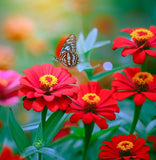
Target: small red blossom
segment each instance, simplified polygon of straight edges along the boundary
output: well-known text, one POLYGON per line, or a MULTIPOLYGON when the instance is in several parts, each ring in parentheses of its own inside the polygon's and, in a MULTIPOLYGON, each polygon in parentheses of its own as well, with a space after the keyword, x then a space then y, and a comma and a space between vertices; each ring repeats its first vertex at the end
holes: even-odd
POLYGON ((69 121, 65 121, 65 123, 64 123, 62 128, 61 129, 55 136, 53 139, 53 141, 55 141, 66 136, 70 134, 71 130, 70 126, 71 127, 75 127, 79 125, 76 123, 72 123, 69 121))
POLYGON ((118 72, 113 74, 113 78, 115 78, 112 83, 112 87, 115 91, 114 95, 115 99, 119 100, 119 101, 123 100, 128 97, 134 95, 134 101, 137 106, 140 106, 145 102, 146 98, 147 98, 153 101, 156 101, 156 75, 153 75, 147 72, 141 72, 140 67, 135 67, 137 68, 127 68, 123 70, 124 74, 118 72))
POLYGON ((26 75, 21 78, 20 82, 22 86, 20 90, 19 91, 19 96, 25 96, 23 106, 28 110, 32 109, 35 111, 39 112, 43 110, 45 106, 51 111, 54 112, 58 110, 58 109, 62 110, 66 110, 71 101, 67 96, 74 98, 75 98, 79 90, 77 86, 75 85, 76 81, 66 69, 55 67, 51 64, 46 63, 48 64, 39 65, 35 65, 31 68, 28 68, 22 72, 26 75))
POLYGON ((147 145, 145 145, 145 140, 141 138, 137 138, 136 140, 136 136, 131 134, 132 135, 124 136, 126 135, 121 135, 115 136, 110 139, 113 141, 103 141, 104 146, 103 144, 100 148, 101 152, 99 154, 99 159, 117 160, 131 160, 129 159, 139 160, 143 159, 144 160, 150 160, 150 157, 148 153, 146 152, 150 150, 150 147, 147 145))
POLYGON ((122 56, 124 57, 128 55, 129 54, 133 56, 133 59, 134 63, 139 64, 143 64, 145 60, 146 54, 152 56, 152 57, 156 57, 156 50, 151 50, 151 48, 156 48, 156 28, 155 26, 151 26, 149 29, 143 28, 133 28, 135 29, 126 28, 119 31, 124 32, 126 32, 130 34, 131 38, 131 40, 128 39, 123 37, 118 37, 114 39, 114 43, 112 48, 113 50, 124 47, 124 48, 121 53, 122 56))
POLYGON ((114 112, 119 112, 119 109, 117 101, 114 98, 113 100, 112 93, 114 92, 108 89, 102 89, 97 82, 90 81, 89 84, 81 84, 80 87, 80 91, 78 95, 78 99, 73 101, 70 108, 68 108, 67 112, 74 113, 70 118, 70 121, 74 123, 75 122, 76 122, 80 119, 82 119, 83 123, 86 124, 91 124, 93 120, 101 129, 109 128, 108 127, 108 125, 105 119, 105 118, 109 120, 113 120, 117 117, 116 116, 114 112))
POLYGON ((153 149, 156 150, 156 136, 148 136, 147 139, 147 141, 153 142, 153 149))
POLYGON ((20 155, 15 154, 14 155, 12 151, 9 147, 5 146, 2 151, 0 155, 0 160, 26 160, 26 159, 21 157, 20 155))

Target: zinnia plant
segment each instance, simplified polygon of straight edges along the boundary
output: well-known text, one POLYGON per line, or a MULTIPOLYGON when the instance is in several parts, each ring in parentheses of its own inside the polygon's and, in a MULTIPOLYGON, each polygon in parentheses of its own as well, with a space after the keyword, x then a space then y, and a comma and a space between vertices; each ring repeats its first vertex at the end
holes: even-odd
POLYGON ((148 153, 146 152, 150 150, 150 147, 147 145, 145 145, 145 140, 141 138, 136 138, 136 136, 131 134, 132 135, 124 136, 126 135, 121 135, 115 136, 110 139, 113 141, 103 141, 103 145, 100 148, 99 158, 101 159, 116 160, 128 160, 132 159, 137 160, 150 160, 150 157, 148 153))
POLYGON ((59 109, 65 111, 67 108, 71 102, 71 101, 67 96, 74 98, 78 92, 79 91, 78 87, 73 84, 76 84, 76 80, 69 74, 67 70, 60 68, 55 67, 51 64, 44 64, 42 65, 35 65, 31 68, 29 68, 23 71, 25 75, 21 78, 20 82, 22 87, 19 91, 19 96, 25 96, 23 106, 28 110, 32 109, 38 112, 42 111, 46 106, 50 111, 54 112, 58 110, 59 109))
POLYGON ((128 55, 129 54, 133 56, 133 59, 134 63, 138 64, 142 64, 146 61, 145 60, 146 55, 153 56, 151 57, 156 57, 156 51, 154 50, 152 50, 152 48, 156 48, 156 44, 155 46, 156 40, 156 28, 155 26, 151 26, 149 29, 143 28, 135 28, 133 29, 127 28, 119 30, 122 32, 126 32, 130 34, 131 38, 130 40, 126 38, 122 37, 118 37, 114 39, 114 43, 112 49, 114 50, 120 48, 124 48, 121 53, 122 56, 124 57, 128 55))
POLYGON ((21 75, 16 72, 12 70, 8 70, 6 71, 0 70, 0 105, 3 106, 11 106, 17 104, 19 102, 18 91, 20 87, 20 81, 19 81, 21 77, 21 75))

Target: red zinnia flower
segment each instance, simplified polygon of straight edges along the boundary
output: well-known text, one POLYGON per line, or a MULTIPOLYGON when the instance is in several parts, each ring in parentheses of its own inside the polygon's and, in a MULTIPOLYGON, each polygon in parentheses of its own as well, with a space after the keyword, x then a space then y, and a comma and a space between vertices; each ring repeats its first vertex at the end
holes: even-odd
POLYGON ((136 136, 131 134, 132 135, 124 136, 126 135, 121 135, 115 136, 111 138, 112 142, 108 141, 104 141, 102 142, 106 145, 102 145, 100 148, 100 150, 103 150, 99 153, 99 157, 100 159, 117 160, 128 160, 132 159, 139 160, 143 159, 146 160, 150 160, 150 157, 148 153, 146 152, 150 150, 150 147, 147 145, 145 145, 145 140, 141 138, 137 138, 136 140, 136 136))
POLYGON ((62 128, 61 129, 55 136, 53 139, 53 141, 55 141, 66 136, 70 134, 71 130, 70 126, 71 127, 75 127, 79 125, 76 123, 72 123, 69 121, 65 121, 65 123, 64 123, 62 128))
POLYGON ((125 47, 120 54, 124 57, 128 55, 128 54, 133 55, 133 59, 134 63, 138 64, 142 64, 144 63, 146 54, 147 54, 153 57, 156 57, 156 51, 151 50, 150 48, 156 48, 156 27, 152 26, 148 29, 150 30, 143 28, 136 28, 132 29, 128 28, 120 30, 121 32, 125 32, 129 33, 132 39, 130 40, 126 38, 122 37, 118 37, 114 39, 114 43, 112 49, 114 50, 120 48, 125 47))
POLYGON ((20 155, 14 154, 13 154, 11 149, 9 147, 5 146, 3 149, 1 154, 0 155, 0 160, 26 160, 26 159, 21 157, 20 155))
POLYGON ((127 68, 123 70, 123 71, 125 75, 124 75, 121 73, 117 73, 113 74, 113 77, 116 79, 112 82, 112 86, 115 90, 115 91, 114 95, 115 99, 119 100, 119 101, 124 99, 130 96, 134 95, 134 101, 137 106, 139 106, 143 104, 146 98, 147 98, 153 101, 156 101, 156 75, 151 75, 150 73, 146 72, 141 72, 140 68, 138 67, 134 68, 127 68))
POLYGON ((108 128, 108 124, 106 122, 105 118, 111 120, 115 119, 116 117, 115 113, 113 112, 119 112, 119 107, 116 105, 118 104, 115 99, 112 98, 112 93, 114 92, 108 89, 103 89, 99 86, 98 82, 91 82, 90 80, 89 84, 81 84, 80 87, 80 94, 79 92, 77 101, 75 100, 72 101, 75 102, 71 104, 71 106, 67 112, 74 113, 70 118, 71 122, 76 122, 80 119, 82 119, 83 123, 86 124, 91 124, 93 120, 101 129, 103 129, 108 128))
POLYGON ((32 107, 34 111, 41 112, 46 105, 50 111, 54 112, 58 110, 58 109, 62 110, 66 110, 71 101, 67 96, 71 97, 75 97, 79 90, 77 86, 76 86, 72 84, 76 84, 76 81, 67 70, 63 69, 64 68, 55 67, 51 64, 46 63, 48 64, 39 65, 35 65, 31 68, 29 68, 23 71, 26 75, 22 77, 20 82, 21 82, 22 87, 19 91, 19 96, 24 96, 25 94, 26 98, 24 100, 24 105, 23 103, 25 109, 30 110, 32 107))

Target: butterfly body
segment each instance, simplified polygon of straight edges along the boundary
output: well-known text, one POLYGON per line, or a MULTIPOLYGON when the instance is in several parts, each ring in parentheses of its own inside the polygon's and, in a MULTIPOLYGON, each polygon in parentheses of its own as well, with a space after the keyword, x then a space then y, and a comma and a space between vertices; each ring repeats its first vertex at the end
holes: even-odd
POLYGON ((59 58, 56 58, 57 61, 64 65, 68 67, 74 67, 78 64, 79 60, 79 57, 77 53, 76 52, 76 38, 74 34, 71 34, 65 41, 60 52, 59 58))

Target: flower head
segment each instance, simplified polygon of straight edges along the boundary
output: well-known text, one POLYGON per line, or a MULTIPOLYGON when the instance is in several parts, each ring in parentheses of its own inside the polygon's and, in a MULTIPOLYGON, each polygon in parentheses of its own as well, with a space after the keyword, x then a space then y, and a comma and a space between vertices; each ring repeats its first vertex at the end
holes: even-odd
POLYGON ((0 160, 26 160, 26 159, 21 157, 20 155, 14 154, 13 153, 11 149, 9 147, 5 146, 4 147, 0 155, 0 160))
POLYGON ((75 127, 79 125, 76 123, 71 123, 71 122, 67 120, 68 121, 64 121, 66 122, 64 123, 62 128, 61 129, 55 136, 53 139, 53 141, 55 141, 66 136, 70 134, 71 130, 71 127, 75 127))
POLYGON ((15 56, 12 48, 4 46, 0 46, 0 70, 5 70, 12 69, 14 65, 15 60, 15 56))
POLYGON ((33 22, 29 19, 25 17, 19 16, 15 17, 11 17, 5 20, 4 24, 3 25, 3 29, 4 33, 8 39, 18 41, 24 40, 30 37, 30 35, 31 37, 34 30, 34 26, 33 22))
POLYGON ((21 75, 20 75, 14 71, 13 70, 9 70, 5 71, 0 70, 0 105, 5 106, 9 106, 14 105, 19 101, 18 94, 18 90, 20 87, 20 83, 19 79, 21 78, 21 75))
POLYGON ((156 48, 156 44, 155 46, 156 40, 156 27, 152 26, 148 29, 144 28, 136 28, 132 29, 128 28, 120 30, 123 32, 126 32, 130 34, 131 38, 131 40, 128 39, 123 37, 118 37, 114 39, 114 43, 112 48, 113 50, 124 47, 124 48, 121 53, 122 56, 124 57, 128 55, 128 54, 133 55, 133 59, 134 63, 139 64, 143 64, 145 60, 146 54, 152 56, 152 57, 156 57, 156 51, 150 49, 152 48, 156 48))
POLYGON ((25 75, 25 76, 22 77, 20 82, 22 86, 20 90, 19 91, 19 96, 25 96, 24 101, 24 107, 28 110, 32 109, 38 112, 42 111, 46 105, 48 109, 53 112, 57 111, 58 109, 62 110, 66 110, 71 101, 68 97, 68 96, 74 98, 75 98, 79 90, 77 86, 73 84, 76 84, 76 81, 67 70, 63 69, 64 68, 55 67, 51 64, 46 63, 48 64, 39 65, 35 65, 31 68, 29 68, 23 71, 25 75))
POLYGON ((138 67, 134 68, 127 68, 123 70, 123 71, 125 75, 124 75, 121 73, 117 73, 113 74, 113 78, 115 78, 112 83, 112 87, 115 89, 114 98, 118 100, 122 100, 130 96, 134 95, 134 101, 137 106, 139 106, 143 104, 146 98, 147 98, 153 101, 156 101, 156 75, 153 75, 147 72, 141 72, 140 68, 138 67))
POLYGON ((70 108, 67 111, 67 112, 74 113, 70 118, 71 123, 72 122, 76 122, 80 119, 82 119, 83 123, 86 124, 91 124, 93 120, 101 129, 104 129, 108 127, 108 125, 105 119, 112 120, 116 118, 116 116, 114 112, 119 112, 119 108, 118 108, 116 100, 112 98, 112 95, 113 91, 106 89, 102 89, 97 82, 90 81, 89 84, 81 84, 80 87, 80 92, 78 95, 78 99, 73 101, 70 108))
POLYGON ((132 159, 139 160, 143 159, 145 160, 149 160, 150 158, 149 154, 146 152, 150 150, 150 147, 147 145, 145 145, 145 140, 141 138, 137 138, 137 140, 135 135, 129 135, 127 136, 123 135, 119 135, 117 136, 119 137, 115 136, 110 139, 113 141, 103 141, 104 146, 103 144, 100 148, 101 152, 99 154, 99 158, 101 159, 118 160, 128 160, 132 159))

